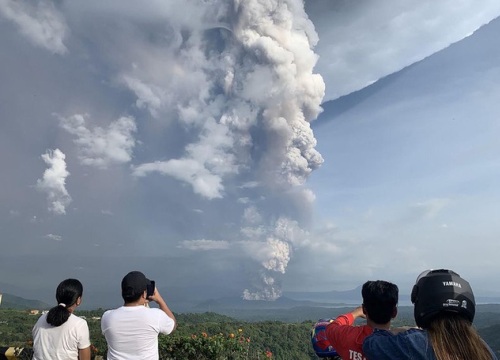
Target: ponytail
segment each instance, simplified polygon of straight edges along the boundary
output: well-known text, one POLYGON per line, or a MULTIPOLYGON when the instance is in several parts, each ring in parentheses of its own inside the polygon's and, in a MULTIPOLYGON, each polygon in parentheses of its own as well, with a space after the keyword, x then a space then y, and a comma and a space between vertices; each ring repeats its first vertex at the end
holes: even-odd
POLYGON ((65 306, 64 307, 62 303, 50 309, 47 315, 46 319, 49 324, 56 327, 61 325, 67 321, 70 315, 70 313, 65 306))
POLYGON ((67 309, 72 306, 76 303, 78 298, 82 296, 83 292, 83 287, 80 281, 75 279, 68 279, 61 282, 58 286, 56 292, 56 299, 59 304, 56 306, 50 309, 47 315, 47 323, 53 326, 59 326, 63 324, 67 321, 71 314, 71 312, 67 309))

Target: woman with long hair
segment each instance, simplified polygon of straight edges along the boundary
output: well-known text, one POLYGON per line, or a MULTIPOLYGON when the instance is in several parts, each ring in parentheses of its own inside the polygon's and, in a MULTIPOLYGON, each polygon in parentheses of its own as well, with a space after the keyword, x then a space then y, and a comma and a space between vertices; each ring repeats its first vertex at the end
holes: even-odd
POLYGON ((363 350, 368 360, 410 359, 415 360, 497 360, 496 356, 479 335, 473 325, 473 321, 475 313, 475 299, 469 283, 453 271, 445 269, 425 271, 418 277, 411 294, 411 300, 414 305, 414 313, 415 321, 418 327, 396 334, 384 330, 376 331, 363 342, 363 350))
POLYGON ((56 291, 56 298, 58 305, 50 309, 48 313, 44 314, 39 318, 32 331, 33 339, 34 360, 90 360, 91 356, 89 331, 87 322, 73 314, 77 306, 81 304, 83 292, 83 287, 80 281, 76 279, 66 279, 59 284, 56 291))

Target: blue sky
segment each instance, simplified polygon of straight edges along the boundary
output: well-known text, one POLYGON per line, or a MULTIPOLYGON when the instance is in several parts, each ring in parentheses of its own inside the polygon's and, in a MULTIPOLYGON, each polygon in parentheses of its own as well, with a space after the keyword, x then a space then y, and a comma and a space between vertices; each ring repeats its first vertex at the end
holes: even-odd
POLYGON ((451 267, 487 293, 489 281, 498 277, 498 226, 493 215, 498 211, 498 104, 499 52, 492 45, 499 26, 500 5, 495 1, 401 1, 396 6, 390 1, 270 1, 265 4, 250 0, 236 8, 224 1, 153 1, 147 8, 128 1, 90 2, 37 2, 0 0, 0 78, 0 164, 2 168, 0 218, 3 252, 0 268, 0 285, 4 291, 49 299, 58 281, 71 276, 82 279, 90 294, 111 297, 110 284, 117 284, 128 270, 141 269, 167 291, 181 293, 188 287, 206 288, 206 296, 236 292, 249 299, 275 299, 285 290, 314 290, 351 289, 368 279, 385 278, 407 288, 423 268, 451 267))
POLYGON ((364 266, 353 266, 361 282, 363 277, 389 278, 401 284, 409 281, 417 269, 449 267, 461 273, 484 291, 490 290, 489 285, 497 272, 497 262, 499 226, 494 215, 499 209, 497 182, 500 171, 498 156, 500 150, 497 139, 500 126, 497 120, 498 106, 495 99, 499 96, 494 79, 498 78, 498 51, 490 45, 500 24, 495 21, 471 36, 428 58, 382 80, 367 88, 325 105, 325 112, 314 127, 318 142, 318 148, 325 158, 325 165, 311 176, 309 184, 316 194, 321 194, 316 201, 320 215, 333 228, 328 236, 337 239, 337 254, 328 255, 347 276, 351 264, 360 263, 364 266))

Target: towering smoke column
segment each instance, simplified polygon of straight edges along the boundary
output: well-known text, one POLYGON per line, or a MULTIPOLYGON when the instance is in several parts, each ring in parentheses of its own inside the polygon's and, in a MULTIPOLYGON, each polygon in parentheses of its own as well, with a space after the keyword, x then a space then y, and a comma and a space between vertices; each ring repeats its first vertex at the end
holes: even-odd
POLYGON ((307 232, 301 229, 315 195, 302 186, 310 173, 321 165, 323 158, 315 149, 316 141, 309 124, 319 113, 324 90, 323 79, 312 71, 317 59, 312 49, 318 40, 312 24, 306 15, 302 0, 234 0, 229 5, 227 1, 209 1, 201 17, 203 23, 219 24, 202 31, 184 32, 179 40, 177 67, 163 80, 146 76, 138 65, 131 74, 123 74, 122 80, 138 97, 137 106, 148 109, 152 116, 161 116, 162 109, 175 106, 182 126, 189 127, 192 141, 186 144, 183 155, 174 159, 144 163, 135 167, 134 174, 142 177, 152 172, 158 172, 189 184, 195 193, 207 199, 225 198, 230 189, 232 194, 238 191, 235 202, 241 210, 241 227, 238 234, 230 234, 232 246, 242 250, 261 265, 261 269, 251 288, 244 291, 244 299, 276 299, 281 293, 277 276, 285 273, 293 249, 307 240, 307 232), (191 80, 199 85, 189 86, 191 80))
MULTIPOLYGON (((314 149, 316 141, 308 123, 320 113, 320 105, 324 92, 324 84, 320 76, 312 73, 317 58, 312 49, 318 38, 304 11, 302 1, 236 1, 234 7, 233 38, 232 69, 227 75, 232 80, 228 88, 235 103, 249 106, 253 111, 252 125, 259 130, 253 130, 252 145, 259 144, 257 151, 251 151, 251 157, 258 172, 258 180, 264 189, 260 191, 268 197, 270 192, 279 192, 281 196, 290 196, 293 189, 302 185, 310 173, 323 162, 321 155, 314 149)), ((299 227, 298 222, 283 215, 263 225, 263 219, 269 219, 269 214, 261 215, 266 210, 249 207, 245 212, 244 220, 251 226, 242 228, 242 233, 248 240, 244 245, 250 255, 262 263, 261 284, 255 284, 255 290, 244 290, 245 299, 275 299, 282 294, 274 274, 285 273, 293 248, 303 241, 306 235, 299 227)), ((314 199, 305 191, 302 201, 308 202, 314 199)), ((235 120, 243 114, 236 112, 235 120)), ((272 214, 271 219, 277 216, 272 214)))

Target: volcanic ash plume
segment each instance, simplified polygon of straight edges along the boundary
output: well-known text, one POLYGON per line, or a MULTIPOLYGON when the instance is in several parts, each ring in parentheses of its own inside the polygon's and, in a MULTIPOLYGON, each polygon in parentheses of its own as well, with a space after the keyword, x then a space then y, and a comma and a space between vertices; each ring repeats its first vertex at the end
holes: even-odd
MULTIPOLYGON (((303 185, 309 174, 321 164, 323 159, 315 149, 316 142, 309 123, 320 113, 320 105, 324 92, 324 84, 320 76, 312 73, 317 58, 312 49, 317 40, 317 36, 304 11, 302 1, 242 1, 235 3, 235 20, 233 24, 233 72, 230 90, 234 103, 249 106, 255 115, 250 122, 257 127, 251 140, 253 147, 261 150, 251 152, 250 158, 257 162, 251 167, 258 172, 258 183, 263 187, 257 189, 259 196, 271 201, 269 192, 286 199, 285 204, 303 190, 297 188, 303 185)), ((301 207, 308 208, 311 198, 304 197, 296 211, 285 211, 278 207, 270 212, 265 201, 256 201, 252 210, 246 210, 244 220, 248 219, 249 212, 261 220, 242 228, 242 234, 249 240, 242 242, 250 257, 260 262, 263 268, 259 273, 260 283, 254 284, 254 289, 246 289, 243 295, 245 299, 256 299, 273 300, 281 295, 279 283, 274 277, 285 273, 293 248, 299 246, 308 235, 293 218, 302 212, 301 207)), ((247 133, 253 133, 250 127, 247 133)), ((235 111, 237 117, 241 112, 235 111)))
POLYGON ((292 249, 299 247, 304 244, 307 240, 308 233, 300 228, 298 222, 285 217, 280 217, 275 223, 270 226, 260 225, 256 227, 244 227, 242 230, 242 235, 250 240, 241 242, 242 247, 247 254, 253 259, 259 262, 263 268, 259 272, 257 280, 252 285, 254 289, 245 289, 243 298, 249 300, 275 300, 281 296, 281 288, 279 280, 275 277, 285 273, 292 254, 292 249))
MULTIPOLYGON (((255 118, 250 122, 257 125, 266 141, 261 145, 264 151, 260 160, 259 166, 269 186, 278 185, 295 186, 303 184, 310 172, 319 166, 323 160, 321 156, 314 148, 316 144, 309 122, 319 114, 321 101, 324 93, 324 84, 320 76, 312 73, 317 57, 310 48, 317 40, 312 24, 308 21, 301 1, 243 1, 236 4, 233 38, 236 51, 233 51, 234 77, 230 88, 237 104, 247 104, 254 110, 255 118)), ((260 142, 259 137, 253 137, 253 142, 260 142)))
POLYGON ((302 187, 312 171, 320 166, 324 159, 315 149, 316 142, 309 123, 321 112, 320 105, 325 92, 322 77, 312 72, 318 56, 312 50, 318 39, 313 26, 306 14, 302 0, 233 0, 235 1, 181 2, 187 6, 199 6, 187 23, 177 24, 183 19, 172 20, 171 30, 180 29, 169 45, 174 51, 168 52, 167 59, 149 57, 142 62, 136 61, 133 68, 120 76, 121 83, 137 95, 137 107, 148 110, 154 118, 170 117, 174 108, 178 123, 185 129, 189 129, 189 136, 182 155, 166 160, 145 162, 134 167, 134 174, 140 177, 159 172, 191 186, 193 192, 206 199, 231 199, 242 211, 241 221, 242 227, 238 234, 220 234, 221 237, 238 239, 231 244, 246 251, 250 258, 260 263, 260 284, 243 295, 249 299, 274 299, 280 296, 279 284, 273 276, 285 273, 292 250, 298 243, 291 236, 300 233, 305 236, 299 225, 306 218, 311 199, 310 192, 302 187), (153 76, 148 69, 165 67, 171 61, 163 76, 153 76), (212 24, 197 29, 194 24, 212 24))
POLYGON ((132 74, 123 74, 124 83, 137 94, 139 106, 149 106, 151 114, 160 114, 162 108, 177 108, 180 122, 189 128, 193 134, 197 133, 197 139, 185 146, 185 154, 181 158, 141 164, 135 168, 135 175, 143 176, 151 172, 159 172, 189 183, 197 194, 210 199, 224 197, 224 180, 236 174, 257 173, 257 181, 268 188, 302 186, 310 173, 322 163, 323 159, 315 149, 316 142, 309 123, 321 112, 320 104, 325 90, 321 76, 312 73, 317 57, 311 49, 318 39, 312 24, 305 14, 302 1, 296 0, 263 1, 245 0, 231 3, 211 1, 202 17, 205 23, 219 23, 218 28, 190 34, 179 49, 175 64, 164 79, 150 80, 137 79, 148 77, 147 71, 136 64, 132 74))

